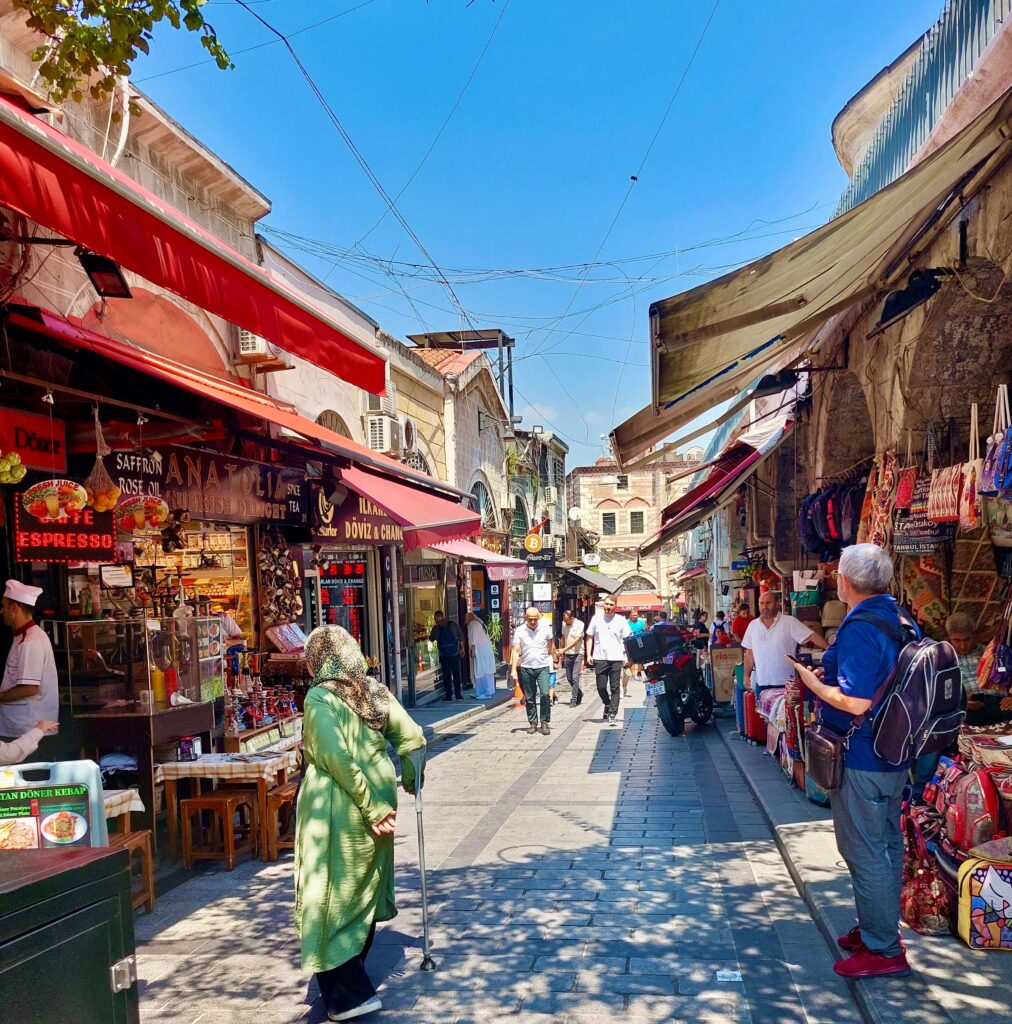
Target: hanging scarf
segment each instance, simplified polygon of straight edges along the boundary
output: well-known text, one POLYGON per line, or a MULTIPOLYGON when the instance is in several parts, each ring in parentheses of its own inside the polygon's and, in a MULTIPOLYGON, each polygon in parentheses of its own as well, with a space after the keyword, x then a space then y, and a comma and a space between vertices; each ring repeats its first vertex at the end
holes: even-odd
POLYGON ((310 634, 305 647, 306 662, 316 686, 320 686, 337 696, 374 731, 382 731, 388 722, 390 707, 390 693, 380 682, 367 674, 367 664, 358 645, 350 634, 340 626, 320 626, 310 634))

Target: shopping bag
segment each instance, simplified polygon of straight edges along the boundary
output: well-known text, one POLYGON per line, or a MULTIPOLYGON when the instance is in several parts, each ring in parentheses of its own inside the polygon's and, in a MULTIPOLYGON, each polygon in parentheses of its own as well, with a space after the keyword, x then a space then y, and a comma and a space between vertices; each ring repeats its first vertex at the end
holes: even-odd
POLYGON ((984 462, 980 454, 978 411, 978 405, 974 402, 971 406, 970 439, 968 452, 969 460, 962 465, 962 490, 959 506, 959 523, 962 530, 969 531, 978 529, 982 525, 983 517, 982 502, 978 492, 984 462))

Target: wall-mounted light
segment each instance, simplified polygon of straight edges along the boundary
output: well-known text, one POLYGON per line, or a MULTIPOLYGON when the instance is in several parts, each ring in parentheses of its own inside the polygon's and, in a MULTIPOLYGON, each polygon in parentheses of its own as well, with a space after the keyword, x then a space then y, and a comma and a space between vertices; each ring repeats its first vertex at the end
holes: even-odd
POLYGON ((114 260, 83 248, 78 248, 75 253, 97 294, 103 298, 132 298, 132 294, 121 268, 114 260))

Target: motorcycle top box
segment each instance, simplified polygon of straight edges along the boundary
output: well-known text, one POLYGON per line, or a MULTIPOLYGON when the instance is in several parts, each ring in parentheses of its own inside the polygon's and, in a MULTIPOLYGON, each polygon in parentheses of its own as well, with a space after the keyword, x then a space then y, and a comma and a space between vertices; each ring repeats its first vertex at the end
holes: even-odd
POLYGON ((644 665, 662 661, 665 656, 684 642, 681 629, 672 625, 657 625, 644 633, 629 636, 624 639, 626 653, 631 663, 644 665))

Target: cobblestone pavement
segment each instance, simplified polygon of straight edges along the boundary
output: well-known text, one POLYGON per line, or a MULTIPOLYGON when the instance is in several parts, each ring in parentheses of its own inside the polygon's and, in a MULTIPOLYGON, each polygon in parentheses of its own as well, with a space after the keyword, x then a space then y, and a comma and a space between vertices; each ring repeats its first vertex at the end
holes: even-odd
MULTIPOLYGON (((435 973, 420 973, 421 923, 413 802, 402 803, 397 844, 400 917, 382 927, 368 963, 385 1006, 376 1024, 417 1024, 507 1020, 521 1024, 597 1021, 668 1021, 849 1024, 860 1019, 847 987, 831 972, 831 957, 786 871, 763 818, 713 727, 689 728, 676 740, 665 734, 640 684, 633 683, 618 729, 603 725, 599 700, 590 695, 579 709, 556 705, 551 736, 528 736, 523 710, 513 709, 476 718, 434 745, 426 790, 426 842, 435 973)), ((298 971, 298 947, 292 928, 291 858, 273 866, 247 862, 231 873, 213 871, 195 878, 160 899, 154 915, 137 919, 143 1021, 212 1024, 325 1021, 316 986, 298 971)))

